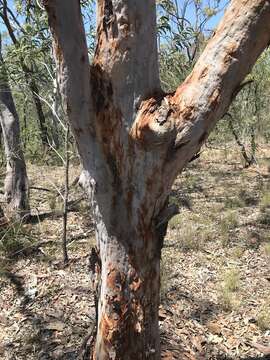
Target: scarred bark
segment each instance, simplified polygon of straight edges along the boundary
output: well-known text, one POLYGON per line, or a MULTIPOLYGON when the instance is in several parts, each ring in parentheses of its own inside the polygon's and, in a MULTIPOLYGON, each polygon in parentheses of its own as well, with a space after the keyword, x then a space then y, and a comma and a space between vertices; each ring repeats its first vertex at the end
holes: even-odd
POLYGON ((225 113, 239 85, 270 40, 270 1, 233 0, 225 17, 190 75, 174 94, 166 95, 160 89, 156 40, 156 25, 155 0, 98 0, 97 48, 91 70, 88 63, 87 50, 78 0, 45 0, 45 5, 54 39, 56 59, 61 89, 69 118, 76 138, 84 169, 81 182, 90 196, 96 227, 97 249, 100 259, 92 268, 96 271, 99 299, 97 336, 94 359, 114 359, 123 360, 160 359, 158 320, 159 290, 159 267, 160 255, 168 220, 177 210, 169 207, 167 201, 171 186, 176 176, 200 148, 218 119, 225 113))

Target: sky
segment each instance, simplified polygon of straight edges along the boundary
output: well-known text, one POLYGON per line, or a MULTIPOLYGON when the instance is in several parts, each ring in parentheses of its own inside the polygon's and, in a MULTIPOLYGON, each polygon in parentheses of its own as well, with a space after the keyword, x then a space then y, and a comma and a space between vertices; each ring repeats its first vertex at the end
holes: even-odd
MULTIPOLYGON (((218 24, 222 17, 227 6, 229 2, 229 0, 197 0, 198 1, 202 2, 201 3, 201 7, 204 8, 213 8, 218 1, 218 8, 221 10, 209 20, 208 21, 206 27, 207 30, 213 30, 218 24)), ((180 9, 182 8, 185 1, 189 1, 191 5, 187 7, 187 11, 186 16, 188 20, 192 23, 196 22, 195 21, 195 16, 194 3, 196 0, 176 0, 180 9)))
MULTIPOLYGON (((212 5, 218 1, 219 1, 219 6, 222 10, 216 15, 214 16, 208 21, 205 29, 207 30, 211 30, 215 28, 219 22, 222 17, 224 13, 224 8, 226 8, 226 4, 230 1, 228 0, 177 0, 180 9, 181 8, 182 8, 185 1, 189 1, 191 5, 189 7, 188 5, 186 16, 188 20, 192 23, 194 23, 195 19, 194 10, 194 2, 196 1, 200 1, 203 8, 214 6, 212 5)), ((15 0, 8 0, 8 5, 13 11, 14 9, 15 11, 14 7, 15 0)), ((0 29, 1 33, 6 31, 5 27, 2 22, 1 20, 0 23, 0 29)), ((20 17, 17 19, 22 20, 20 17)), ((144 1, 146 0, 141 0, 144 1)))

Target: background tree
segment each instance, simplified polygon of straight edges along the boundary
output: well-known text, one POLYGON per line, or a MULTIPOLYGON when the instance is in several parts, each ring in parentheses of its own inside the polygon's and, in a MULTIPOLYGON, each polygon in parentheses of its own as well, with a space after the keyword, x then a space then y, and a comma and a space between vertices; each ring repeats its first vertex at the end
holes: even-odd
POLYGON ((0 41, 0 119, 5 149, 6 161, 5 197, 11 211, 19 218, 24 217, 29 213, 28 185, 28 181, 24 156, 21 147, 20 131, 19 118, 12 95, 4 62, 1 51, 1 38, 0 41))

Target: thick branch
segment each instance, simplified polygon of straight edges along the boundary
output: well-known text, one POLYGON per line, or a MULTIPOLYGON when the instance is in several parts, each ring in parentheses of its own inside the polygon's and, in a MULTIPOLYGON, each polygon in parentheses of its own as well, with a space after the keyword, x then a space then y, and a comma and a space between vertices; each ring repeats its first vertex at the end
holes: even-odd
POLYGON ((176 146, 180 145, 187 141, 191 145, 196 143, 200 147, 215 124, 223 115, 227 110, 239 85, 250 71, 258 57, 269 43, 270 39, 270 2, 263 0, 234 0, 229 7, 221 23, 218 27, 214 37, 210 41, 191 74, 182 85, 178 88, 176 93, 172 99, 172 103, 178 107, 180 116, 175 122, 177 131, 176 146))
POLYGON ((89 153, 89 136, 94 133, 93 127, 90 121, 91 106, 90 85, 90 70, 87 47, 80 6, 80 2, 76 0, 68 0, 64 1, 58 0, 44 0, 43 3, 46 9, 48 15, 49 25, 53 35, 54 41, 54 55, 57 65, 58 80, 65 109, 74 131, 77 141, 80 136, 80 144, 84 143, 84 147, 79 145, 79 152, 85 154, 89 153))
POLYGON ((258 57, 270 42, 270 2, 263 0, 233 0, 225 14, 224 18, 218 27, 215 35, 209 42, 191 74, 177 90, 173 96, 168 96, 160 102, 156 99, 148 100, 142 105, 131 133, 132 137, 149 149, 153 148, 162 147, 167 149, 165 181, 172 183, 176 175, 199 149, 216 123, 227 110, 239 86, 254 64, 258 57))

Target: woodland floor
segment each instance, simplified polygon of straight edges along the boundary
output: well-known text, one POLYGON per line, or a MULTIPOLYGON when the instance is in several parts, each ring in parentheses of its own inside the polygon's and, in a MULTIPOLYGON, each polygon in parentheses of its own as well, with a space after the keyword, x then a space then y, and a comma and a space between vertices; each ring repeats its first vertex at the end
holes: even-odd
MULTIPOLYGON (((258 149, 258 164, 244 170, 237 149, 223 150, 206 149, 199 160, 194 161, 178 179, 172 192, 171 201, 181 205, 181 213, 170 222, 162 256, 162 303, 160 307, 160 322, 162 346, 162 359, 172 360, 189 359, 195 360, 220 359, 269 359, 270 349, 270 146, 258 149)), ((70 264, 63 268, 61 250, 62 219, 58 215, 61 205, 61 198, 56 199, 56 188, 60 188, 63 183, 63 168, 28 165, 31 187, 43 187, 52 191, 31 189, 31 202, 35 223, 22 225, 7 223, 0 226, 0 359, 10 360, 55 359, 71 360, 80 358, 80 349, 95 316, 93 297, 89 289, 88 253, 94 242, 93 229, 86 201, 81 201, 73 205, 73 211, 69 213, 68 230, 70 264)), ((71 199, 79 199, 82 194, 78 187, 73 187, 71 199)), ((79 169, 75 167, 70 170, 72 180, 78 175, 79 169)))

